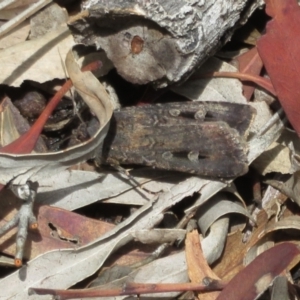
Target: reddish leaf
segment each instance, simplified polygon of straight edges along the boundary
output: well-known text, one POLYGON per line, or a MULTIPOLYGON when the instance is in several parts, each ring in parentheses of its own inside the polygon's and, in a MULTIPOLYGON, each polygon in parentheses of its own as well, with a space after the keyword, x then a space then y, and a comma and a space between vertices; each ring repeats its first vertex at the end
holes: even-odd
MULTIPOLYGON (((73 249, 84 246, 98 238, 113 228, 114 225, 101 221, 88 218, 66 210, 45 205, 39 207, 35 207, 35 213, 38 217, 38 230, 29 230, 28 239, 25 249, 24 257, 27 259, 31 259, 39 255, 51 250, 63 248, 65 249, 69 248, 73 249)), ((6 189, 0 192, 0 198, 7 201, 0 201, 0 227, 4 226, 17 212, 21 203, 19 199, 9 190, 6 189)), ((0 246, 1 252, 11 255, 15 255, 15 235, 17 230, 15 227, 0 238, 0 246)))
POLYGON ((277 245, 261 254, 253 261, 233 278, 219 295, 217 300, 250 300, 254 299, 267 289, 274 279, 287 268, 290 263, 300 252, 299 248, 295 244, 289 243, 283 243, 278 245, 277 245))
POLYGON ((281 104, 291 124, 300 137, 300 109, 299 111, 300 101, 299 76, 300 72, 299 56, 300 40, 300 9, 296 0, 265 0, 266 6, 266 13, 273 18, 267 25, 267 30, 265 35, 258 41, 257 45, 258 51, 262 59, 281 104))

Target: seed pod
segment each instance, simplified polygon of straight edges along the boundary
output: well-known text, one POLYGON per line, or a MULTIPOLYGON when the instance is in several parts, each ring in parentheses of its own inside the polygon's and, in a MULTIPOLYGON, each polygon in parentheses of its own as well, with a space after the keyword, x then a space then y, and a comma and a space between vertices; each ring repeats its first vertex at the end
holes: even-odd
POLYGON ((99 49, 103 49, 116 68, 119 74, 128 81, 137 84, 145 84, 153 81, 157 87, 163 87, 170 83, 178 82, 188 77, 207 57, 212 55, 232 34, 234 26, 252 10, 251 5, 255 6, 258 1, 254 0, 236 0, 232 1, 214 0, 153 0, 149 1, 139 0, 135 1, 125 0, 86 0, 82 9, 88 10, 89 16, 70 24, 70 28, 77 42, 89 45, 95 45, 99 49))

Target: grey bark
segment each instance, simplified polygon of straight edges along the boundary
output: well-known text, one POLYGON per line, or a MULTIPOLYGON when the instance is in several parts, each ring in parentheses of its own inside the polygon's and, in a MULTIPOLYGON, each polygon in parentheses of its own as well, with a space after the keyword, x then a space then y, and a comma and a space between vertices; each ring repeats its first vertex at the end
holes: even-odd
POLYGON ((76 41, 88 45, 95 45, 99 49, 103 49, 116 67, 119 74, 132 83, 143 84, 153 81, 157 87, 163 87, 168 84, 178 82, 186 78, 224 43, 231 35, 235 26, 247 17, 259 1, 255 0, 149 0, 139 0, 135 1, 129 0, 87 0, 84 5, 83 9, 87 9, 91 15, 87 18, 80 20, 70 25, 72 31, 76 41))

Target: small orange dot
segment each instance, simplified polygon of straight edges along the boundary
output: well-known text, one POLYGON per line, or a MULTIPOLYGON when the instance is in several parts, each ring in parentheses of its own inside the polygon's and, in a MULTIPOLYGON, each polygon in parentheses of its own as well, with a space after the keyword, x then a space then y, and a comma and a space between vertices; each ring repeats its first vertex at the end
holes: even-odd
POLYGON ((38 224, 36 223, 32 223, 31 225, 30 223, 30 228, 33 229, 37 229, 38 228, 38 224))
POLYGON ((22 265, 22 260, 20 259, 16 259, 15 258, 14 263, 16 267, 21 267, 22 265))
POLYGON ((144 40, 139 36, 135 35, 131 41, 131 52, 134 54, 139 54, 143 49, 144 44, 144 40))

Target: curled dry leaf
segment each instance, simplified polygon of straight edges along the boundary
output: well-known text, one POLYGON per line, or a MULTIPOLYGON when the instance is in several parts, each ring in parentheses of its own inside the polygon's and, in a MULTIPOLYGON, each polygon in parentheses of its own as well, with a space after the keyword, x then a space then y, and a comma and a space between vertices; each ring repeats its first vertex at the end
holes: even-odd
MULTIPOLYGON (((300 220, 299 216, 292 215, 283 218, 280 220, 275 222, 274 219, 259 227, 247 250, 245 254, 244 260, 244 264, 247 264, 253 260, 260 253, 264 250, 269 248, 274 245, 273 238, 271 233, 274 233, 279 230, 284 230, 288 231, 293 230, 300 231, 300 220)), ((289 240, 299 245, 298 240, 291 235, 289 240)))
MULTIPOLYGON (((1 123, 0 132, 0 146, 2 147, 16 140, 19 136, 23 134, 29 130, 30 126, 27 120, 21 115, 19 110, 15 106, 8 97, 5 97, 0 105, 0 125, 1 123)), ((47 148, 43 139, 39 137, 35 146, 34 150, 38 152, 46 152, 47 148)))
POLYGON ((215 262, 220 258, 223 253, 224 248, 227 241, 228 232, 229 226, 229 217, 221 217, 212 224, 210 228, 209 232, 205 238, 201 241, 201 244, 203 252, 208 264, 211 264, 215 262))
POLYGON ((91 110, 97 117, 100 123, 100 127, 94 136, 89 140, 77 146, 72 147, 66 150, 54 153, 40 154, 13 155, 7 154, 0 154, 0 158, 1 164, 0 168, 1 174, 1 184, 5 184, 14 179, 14 184, 21 184, 26 182, 30 179, 36 181, 43 177, 49 177, 72 165, 90 158, 94 157, 101 146, 108 129, 110 119, 112 115, 112 107, 110 99, 103 86, 92 73, 88 72, 82 73, 74 58, 72 51, 69 51, 66 61, 66 67, 76 89, 82 97, 91 110))
POLYGON ((268 184, 269 184, 280 191, 284 194, 291 198, 294 202, 300 205, 300 196, 299 198, 300 192, 300 184, 299 179, 300 175, 300 171, 298 171, 288 178, 283 180, 271 179, 264 181, 268 184))
POLYGON ((198 224, 200 228, 203 235, 206 235, 209 228, 216 220, 225 215, 235 213, 243 215, 251 219, 251 215, 248 212, 246 208, 244 203, 240 204, 229 200, 226 194, 219 193, 216 195, 200 207, 197 215, 198 219, 198 224))

